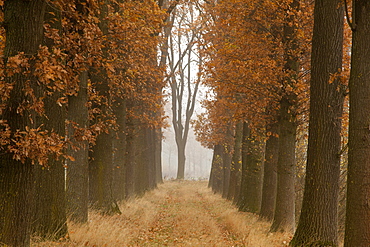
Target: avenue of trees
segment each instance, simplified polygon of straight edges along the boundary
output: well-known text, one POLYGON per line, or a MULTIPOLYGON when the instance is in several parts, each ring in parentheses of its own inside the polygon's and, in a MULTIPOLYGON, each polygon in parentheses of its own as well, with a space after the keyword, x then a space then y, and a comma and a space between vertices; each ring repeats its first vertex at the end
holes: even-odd
POLYGON ((260 218, 271 222, 270 232, 288 232, 294 234, 290 246, 337 246, 342 240, 345 247, 370 246, 370 2, 365 0, 145 0, 4 0, 0 2, 0 126, 0 246, 30 246, 30 236, 58 240, 68 237, 67 219, 78 224, 88 224, 88 209, 94 209, 105 215, 120 214, 119 202, 142 194, 162 183, 161 154, 162 129, 166 124, 163 109, 163 92, 166 87, 172 91, 173 124, 178 148, 178 179, 184 179, 186 141, 191 122, 202 145, 214 150, 209 185, 213 191, 232 201, 240 210, 258 214, 260 218), (206 111, 191 121, 197 93, 201 83, 210 90, 202 103, 206 111))
POLYGON ((370 80, 368 75, 370 57, 369 30, 370 3, 366 1, 320 0, 313 1, 297 0, 272 1, 268 0, 232 0, 228 1, 205 1, 202 14, 207 22, 202 42, 204 62, 204 82, 210 89, 210 97, 204 100, 203 104, 207 111, 199 116, 194 126, 199 140, 203 145, 214 149, 211 174, 209 185, 214 191, 233 201, 239 210, 259 214, 260 218, 271 222, 270 232, 280 231, 294 234, 289 246, 338 246, 339 242, 344 242, 344 246, 370 246, 370 193, 369 98, 370 80))
POLYGON ((120 213, 117 202, 143 193, 162 182, 161 165, 161 128, 163 124, 162 90, 165 85, 165 62, 159 58, 159 47, 163 44, 162 31, 167 24, 167 18, 179 1, 91 0, 37 0, 33 1, 9 0, 0 2, 1 35, 0 52, 2 57, 0 75, 1 152, 0 159, 0 246, 29 246, 31 235, 47 239, 62 239, 68 236, 67 217, 75 223, 88 223, 88 209, 92 208, 108 215, 120 213))

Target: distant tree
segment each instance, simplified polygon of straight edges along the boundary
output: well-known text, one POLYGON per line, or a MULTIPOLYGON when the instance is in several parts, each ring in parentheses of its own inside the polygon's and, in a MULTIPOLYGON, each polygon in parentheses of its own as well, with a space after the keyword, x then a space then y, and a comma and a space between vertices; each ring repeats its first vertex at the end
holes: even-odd
MULTIPOLYGON (((172 124, 174 129, 176 142, 178 153, 178 164, 177 179, 184 179, 185 175, 185 152, 190 126, 191 118, 194 112, 196 99, 200 82, 200 72, 195 80, 193 80, 193 71, 194 67, 193 50, 198 33, 197 28, 192 26, 195 22, 194 5, 190 2, 188 4, 184 4, 171 14, 175 16, 171 21, 175 21, 178 28, 178 30, 173 30, 170 36, 170 41, 168 58, 170 74, 169 78, 169 82, 171 90, 172 114, 172 124), (192 30, 189 32, 185 32, 181 29, 187 29, 192 30), (184 41, 187 43, 184 45, 184 41)), ((199 54, 199 59, 197 63, 199 69, 202 62, 202 58, 199 54)))
MULTIPOLYGON (((242 158, 241 160, 242 153, 243 131, 243 120, 238 120, 235 125, 234 145, 233 150, 231 162, 231 164, 229 164, 229 181, 228 190, 226 198, 229 200, 233 200, 234 198, 238 198, 239 196, 238 192, 240 191, 241 175, 241 170, 242 158)), ((227 182, 225 179, 225 183, 227 182)))
POLYGON ((212 188, 213 191, 217 193, 221 193, 224 181, 223 180, 223 170, 222 172, 223 164, 223 146, 221 145, 215 145, 213 152, 213 156, 212 160, 210 176, 208 187, 212 188))
POLYGON ((370 54, 370 2, 363 0, 353 1, 352 11, 353 15, 351 25, 353 31, 352 35, 352 47, 351 68, 349 84, 349 118, 348 167, 347 190, 347 198, 344 246, 348 247, 353 246, 370 246, 370 203, 369 199, 370 193, 370 161, 369 132, 370 110, 369 98, 370 90, 370 81, 368 75, 370 72, 369 62, 370 54))
POLYGON ((274 216, 276 199, 277 183, 277 166, 279 146, 279 142, 278 137, 279 133, 278 122, 272 122, 267 125, 266 129, 267 135, 265 155, 263 182, 262 195, 261 202, 260 217, 268 221, 272 221, 274 216))
POLYGON ((258 131, 254 131, 249 128, 249 123, 245 122, 243 124, 243 136, 242 153, 241 184, 239 194, 236 195, 236 199, 237 205, 240 211, 255 213, 259 213, 261 204, 262 193, 263 177, 264 155, 265 144, 263 136, 258 131))
POLYGON ((312 42, 311 69, 310 96, 310 111, 308 144, 305 186, 301 213, 296 232, 290 244, 292 246, 336 246, 338 242, 338 201, 340 168, 341 132, 341 123, 344 95, 343 86, 340 77, 342 66, 343 28, 344 13, 343 2, 339 0, 317 0, 314 6, 314 24, 312 42))

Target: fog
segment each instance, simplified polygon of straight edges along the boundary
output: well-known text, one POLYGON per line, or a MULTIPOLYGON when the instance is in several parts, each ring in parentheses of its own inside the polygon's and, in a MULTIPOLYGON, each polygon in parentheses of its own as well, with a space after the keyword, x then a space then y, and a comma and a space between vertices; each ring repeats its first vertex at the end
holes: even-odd
MULTIPOLYGON (((190 128, 189 133, 188 141, 186 147, 185 179, 208 179, 209 177, 213 152, 209 149, 202 147, 199 142, 195 140, 195 136, 193 130, 190 128)), ((172 126, 164 129, 164 139, 162 145, 162 171, 164 179, 175 179, 177 174, 177 146, 176 146, 174 134, 172 126)))

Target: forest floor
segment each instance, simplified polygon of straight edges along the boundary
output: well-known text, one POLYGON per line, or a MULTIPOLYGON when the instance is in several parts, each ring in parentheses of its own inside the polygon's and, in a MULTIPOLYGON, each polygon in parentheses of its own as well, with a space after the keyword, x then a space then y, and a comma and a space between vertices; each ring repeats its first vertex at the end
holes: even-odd
POLYGON ((224 199, 207 188, 207 182, 201 181, 170 181, 162 184, 156 189, 147 193, 142 197, 131 200, 120 205, 122 214, 113 216, 101 216, 95 212, 91 212, 88 225, 81 226, 69 224, 70 239, 66 241, 54 242, 33 242, 31 246, 92 246, 96 247, 107 246, 214 246, 236 246, 269 247, 287 246, 291 236, 286 234, 278 233, 268 233, 269 223, 258 220, 258 216, 249 213, 239 212, 232 203, 224 199))

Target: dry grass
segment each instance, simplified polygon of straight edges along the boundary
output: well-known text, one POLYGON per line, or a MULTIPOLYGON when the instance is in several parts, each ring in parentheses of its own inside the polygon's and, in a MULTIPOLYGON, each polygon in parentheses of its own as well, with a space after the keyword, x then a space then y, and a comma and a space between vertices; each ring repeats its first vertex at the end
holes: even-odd
POLYGON ((274 247, 286 246, 291 236, 280 233, 268 234, 269 223, 258 221, 258 217, 252 214, 239 212, 231 203, 212 193, 207 187, 207 182, 181 181, 183 182, 174 181, 161 184, 158 189, 147 193, 144 197, 129 201, 121 205, 122 215, 107 217, 91 211, 89 224, 81 226, 69 223, 70 240, 66 242, 34 242, 33 246, 118 246, 231 246, 274 247))

